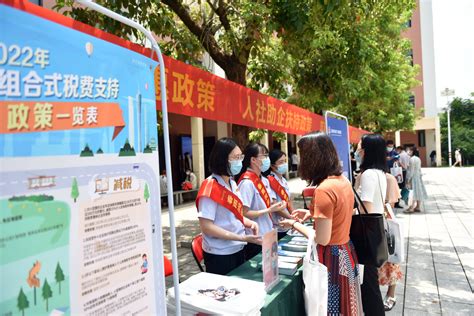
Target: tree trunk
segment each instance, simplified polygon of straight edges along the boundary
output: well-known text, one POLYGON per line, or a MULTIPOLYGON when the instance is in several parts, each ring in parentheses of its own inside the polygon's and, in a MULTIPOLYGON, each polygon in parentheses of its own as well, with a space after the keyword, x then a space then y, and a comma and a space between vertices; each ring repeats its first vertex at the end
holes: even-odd
MULTIPOLYGON (((233 82, 237 83, 241 85, 246 86, 246 77, 247 65, 239 63, 229 63, 224 68, 226 75, 227 79, 233 82)), ((232 124, 232 137, 236 142, 243 152, 245 147, 248 143, 248 135, 252 128, 245 126, 234 124, 232 124)))

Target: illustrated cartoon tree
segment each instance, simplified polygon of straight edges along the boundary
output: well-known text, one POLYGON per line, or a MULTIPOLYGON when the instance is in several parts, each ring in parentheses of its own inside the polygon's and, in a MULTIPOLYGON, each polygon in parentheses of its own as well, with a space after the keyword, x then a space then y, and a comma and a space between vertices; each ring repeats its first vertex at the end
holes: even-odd
POLYGON ((46 301, 46 311, 49 311, 48 301, 52 296, 52 291, 50 286, 48 283, 47 279, 46 278, 42 289, 42 296, 45 301, 46 301))
POLYGON ((144 193, 144 197, 146 201, 147 203, 150 196, 148 184, 145 184, 144 193))
POLYGON ((58 261, 57 266, 55 272, 55 279, 58 284, 59 288, 59 294, 61 294, 61 282, 65 280, 65 277, 61 267, 60 266, 60 265, 58 261))
POLYGON ((17 300, 17 306, 20 311, 21 311, 23 316, 24 316, 24 310, 29 307, 29 302, 21 287, 17 300))
POLYGON ((40 284, 40 280, 37 276, 41 269, 41 263, 38 261, 36 261, 31 268, 28 273, 27 282, 29 286, 29 287, 33 288, 34 300, 34 304, 36 307, 36 288, 39 288, 41 283, 40 284))
POLYGON ((71 194, 71 198, 75 199, 74 200, 75 203, 79 195, 78 185, 77 180, 78 179, 74 178, 72 183, 71 194))

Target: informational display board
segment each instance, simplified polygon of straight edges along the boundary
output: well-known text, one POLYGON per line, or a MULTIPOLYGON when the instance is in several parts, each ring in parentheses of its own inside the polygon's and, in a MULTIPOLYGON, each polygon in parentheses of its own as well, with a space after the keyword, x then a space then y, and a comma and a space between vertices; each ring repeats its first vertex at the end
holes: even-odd
POLYGON ((279 281, 278 258, 278 251, 277 230, 274 229, 263 236, 262 245, 262 261, 263 281, 267 292, 276 285, 279 281))
POLYGON ((94 315, 121 314, 164 315, 166 311, 164 285, 158 176, 157 130, 154 74, 156 62, 138 53, 23 11, 0 4, 0 135, 0 279, 3 287, 0 293, 0 311, 6 315, 44 315, 94 315))
POLYGON ((337 115, 337 116, 332 115, 332 113, 326 113, 326 132, 331 138, 337 150, 341 165, 343 170, 343 174, 350 180, 352 179, 352 176, 350 160, 350 146, 348 128, 348 123, 346 118, 342 116, 337 115))

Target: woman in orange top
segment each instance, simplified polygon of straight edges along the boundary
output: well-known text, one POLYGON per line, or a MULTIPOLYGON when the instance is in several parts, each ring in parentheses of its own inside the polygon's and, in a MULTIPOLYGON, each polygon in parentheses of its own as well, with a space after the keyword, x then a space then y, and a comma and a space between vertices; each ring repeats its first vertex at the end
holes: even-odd
MULTIPOLYGON (((359 270, 357 258, 354 247, 350 241, 349 234, 353 211, 354 199, 351 183, 343 176, 336 150, 330 138, 325 133, 315 132, 306 135, 299 140, 298 145, 301 155, 300 160, 299 175, 312 186, 318 186, 315 190, 312 210, 295 210, 292 214, 301 220, 305 220, 312 216, 315 221, 314 227, 317 232, 314 236, 318 251, 319 261, 328 268, 328 315, 362 315, 362 307, 359 277, 359 270)), ((286 219, 279 222, 282 227, 291 227, 308 237, 313 234, 312 229, 305 226, 295 219, 286 219)))

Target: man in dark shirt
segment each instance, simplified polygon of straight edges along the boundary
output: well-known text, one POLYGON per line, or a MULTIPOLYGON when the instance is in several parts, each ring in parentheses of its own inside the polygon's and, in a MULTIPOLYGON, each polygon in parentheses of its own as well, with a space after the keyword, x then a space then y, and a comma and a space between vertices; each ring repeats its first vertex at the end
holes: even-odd
POLYGON ((398 160, 399 159, 399 155, 397 151, 396 151, 394 147, 394 143, 392 140, 388 140, 386 141, 387 159, 387 164, 389 169, 393 167, 394 162, 398 160))

